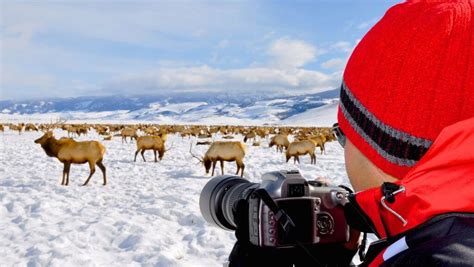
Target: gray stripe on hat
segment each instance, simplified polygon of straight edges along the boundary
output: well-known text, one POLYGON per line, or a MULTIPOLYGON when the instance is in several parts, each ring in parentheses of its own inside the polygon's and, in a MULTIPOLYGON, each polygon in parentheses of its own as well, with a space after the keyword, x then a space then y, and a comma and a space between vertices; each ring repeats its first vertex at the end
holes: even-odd
POLYGON ((341 101, 341 105, 339 105, 345 117, 356 132, 358 134, 366 141, 372 146, 372 148, 376 150, 379 155, 380 155, 388 161, 392 163, 397 165, 410 167, 416 165, 417 161, 401 158, 394 156, 389 154, 384 150, 364 132, 357 124, 347 111, 345 107, 343 106, 341 101))
POLYGON ((358 109, 374 124, 383 131, 393 137, 413 145, 420 146, 427 148, 431 147, 432 141, 430 140, 416 137, 404 132, 395 129, 379 120, 360 103, 357 99, 350 91, 343 80, 341 87, 345 92, 349 98, 358 109))

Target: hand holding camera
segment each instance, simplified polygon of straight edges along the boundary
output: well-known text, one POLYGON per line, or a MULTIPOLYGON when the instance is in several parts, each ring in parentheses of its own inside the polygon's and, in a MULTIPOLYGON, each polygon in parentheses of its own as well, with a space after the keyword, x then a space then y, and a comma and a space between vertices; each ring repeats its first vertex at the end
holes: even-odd
POLYGON ((236 176, 222 176, 214 178, 208 182, 201 193, 200 206, 203 217, 210 223, 227 230, 235 230, 238 241, 235 246, 229 258, 231 266, 291 266, 348 266, 357 249, 352 247, 348 250, 344 245, 350 240, 358 240, 358 235, 351 238, 351 230, 345 219, 343 206, 347 203, 348 192, 341 187, 329 186, 317 181, 306 181, 298 171, 269 172, 263 176, 261 184, 253 183, 236 176))

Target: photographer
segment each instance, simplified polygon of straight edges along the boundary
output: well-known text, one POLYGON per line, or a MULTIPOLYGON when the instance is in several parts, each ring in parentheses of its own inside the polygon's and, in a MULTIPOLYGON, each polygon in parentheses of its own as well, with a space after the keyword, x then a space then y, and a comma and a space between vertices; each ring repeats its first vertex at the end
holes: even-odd
MULTIPOLYGON (((349 202, 344 206, 346 219, 353 229, 376 234, 380 239, 369 246, 363 265, 380 266, 472 266, 474 258, 474 5, 471 1, 408 1, 391 8, 360 42, 349 59, 343 77, 338 114, 338 125, 334 129, 344 150, 347 174, 357 194, 349 196, 349 202)), ((322 265, 337 266, 348 266, 357 249, 358 234, 352 230, 351 241, 344 244, 314 245, 306 249, 291 249, 263 248, 252 245, 248 240, 247 204, 242 199, 234 208, 237 225, 236 235, 238 240, 229 259, 231 266, 314 266, 322 265)))

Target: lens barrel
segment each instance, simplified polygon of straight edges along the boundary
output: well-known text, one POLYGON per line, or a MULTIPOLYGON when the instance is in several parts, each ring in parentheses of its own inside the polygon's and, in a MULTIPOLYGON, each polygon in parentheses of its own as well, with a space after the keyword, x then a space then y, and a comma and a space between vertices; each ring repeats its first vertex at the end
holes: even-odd
POLYGON ((204 187, 200 196, 200 206, 201 214, 207 222, 217 226, 226 230, 235 230, 236 226, 233 215, 232 210, 234 203, 241 199, 246 199, 249 194, 260 185, 249 181, 238 176, 219 176, 211 179, 204 187))

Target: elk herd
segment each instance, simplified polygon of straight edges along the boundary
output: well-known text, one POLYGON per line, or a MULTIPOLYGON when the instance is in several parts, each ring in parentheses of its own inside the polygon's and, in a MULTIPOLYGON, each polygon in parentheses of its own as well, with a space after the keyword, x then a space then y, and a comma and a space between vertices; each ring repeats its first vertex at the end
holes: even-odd
POLYGON ((191 144, 189 151, 190 155, 204 166, 206 174, 214 175, 217 163, 220 163, 221 174, 224 174, 224 162, 235 162, 237 166, 237 174, 243 177, 245 168, 244 159, 247 152, 247 141, 252 146, 260 146, 262 140, 267 140, 269 148, 276 146, 276 153, 283 153, 287 162, 292 158, 300 164, 300 156, 309 155, 311 164, 316 164, 316 148, 320 148, 321 154, 325 152, 325 143, 337 140, 330 127, 298 127, 260 126, 256 127, 244 126, 216 126, 194 125, 164 125, 142 124, 131 125, 111 124, 67 124, 62 120, 55 123, 43 124, 22 123, 14 124, 0 124, 0 132, 4 132, 6 128, 21 134, 26 131, 45 132, 42 136, 34 141, 41 146, 47 156, 57 158, 63 165, 63 175, 61 185, 68 185, 71 164, 89 164, 90 172, 83 185, 87 185, 94 173, 96 165, 103 173, 103 185, 107 185, 106 168, 103 163, 104 155, 106 151, 105 146, 98 141, 77 141, 73 139, 87 135, 93 131, 102 137, 102 141, 109 141, 116 137, 121 137, 122 143, 136 143, 136 149, 133 159, 135 163, 139 153, 145 162, 145 151, 152 150, 154 154, 154 161, 162 160, 166 152, 172 150, 173 146, 165 147, 168 135, 179 136, 183 141, 189 139, 191 144), (201 145, 209 147, 203 156, 196 155, 193 151, 193 144, 197 146, 201 145), (54 138, 53 130, 64 130, 68 137, 54 138))

